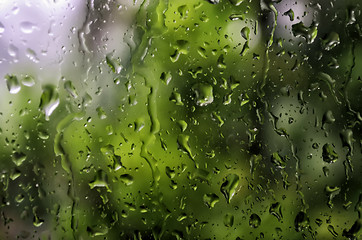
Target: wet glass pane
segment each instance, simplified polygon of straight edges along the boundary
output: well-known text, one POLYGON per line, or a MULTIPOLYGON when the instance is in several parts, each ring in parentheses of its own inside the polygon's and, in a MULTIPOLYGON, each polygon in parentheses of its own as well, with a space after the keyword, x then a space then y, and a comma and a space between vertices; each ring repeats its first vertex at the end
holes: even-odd
POLYGON ((0 147, 0 239, 306 239, 361 239, 362 227, 362 107, 362 26, 361 4, 360 0, 305 0, 301 1, 281 0, 131 0, 77 1, 65 0, 19 1, 0 1, 0 147))

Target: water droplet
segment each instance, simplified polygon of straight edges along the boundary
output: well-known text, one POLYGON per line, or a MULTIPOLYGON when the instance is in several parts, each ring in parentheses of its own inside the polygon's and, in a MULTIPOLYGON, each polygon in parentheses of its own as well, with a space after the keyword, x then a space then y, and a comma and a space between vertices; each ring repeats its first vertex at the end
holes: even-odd
POLYGON ((286 159, 284 156, 283 158, 278 154, 280 153, 274 152, 271 157, 271 160, 274 165, 278 168, 282 168, 282 169, 286 167, 286 159))
POLYGON ((299 22, 299 23, 292 25, 292 31, 295 37, 301 36, 305 38, 308 44, 312 44, 317 36, 318 30, 318 24, 314 22, 312 23, 310 27, 306 27, 303 23, 304 22, 299 22))
POLYGON ((349 152, 349 155, 351 155, 353 151, 353 131, 350 129, 345 129, 340 132, 340 137, 342 142, 342 146, 344 147, 348 147, 349 152))
POLYGON ((15 45, 11 44, 10 43, 8 50, 9 55, 12 57, 17 58, 19 50, 18 49, 15 45))
POLYGON ((328 197, 328 201, 327 203, 328 207, 332 208, 333 206, 333 205, 332 201, 335 196, 339 194, 341 189, 338 187, 336 187, 326 186, 325 191, 328 197))
POLYGON ((27 158, 26 154, 25 154, 21 152, 15 152, 15 154, 14 152, 12 156, 12 160, 16 165, 17 166, 23 165, 22 164, 26 159, 27 158))
POLYGON ((32 61, 36 63, 40 62, 39 61, 39 60, 35 51, 29 48, 27 48, 26 52, 26 56, 32 61))
POLYGON ((36 30, 37 26, 35 24, 28 21, 23 21, 25 22, 20 23, 20 29, 23 33, 28 34, 32 33, 35 28, 36 30))
POLYGON ((294 21, 294 11, 291 9, 288 10, 288 11, 283 14, 283 16, 289 16, 290 21, 294 21))
POLYGON ((134 179, 132 178, 134 177, 128 174, 124 174, 120 176, 120 180, 126 185, 128 186, 132 184, 133 184, 134 179))
POLYGON ((166 166, 165 171, 166 169, 166 174, 170 179, 171 177, 171 179, 175 177, 176 173, 175 175, 175 170, 172 170, 170 167, 166 166))
POLYGON ((96 176, 94 180, 89 183, 90 188, 92 189, 98 187, 103 187, 107 189, 109 193, 110 192, 111 192, 108 185, 108 177, 106 173, 102 170, 98 170, 96 174, 96 176))
POLYGON ((24 86, 31 87, 35 84, 35 81, 33 77, 29 75, 24 75, 26 76, 22 79, 22 83, 24 86))
POLYGON ((231 214, 226 214, 224 217, 223 222, 226 227, 232 227, 234 223, 234 216, 231 214))
POLYGON ((240 20, 244 20, 244 15, 242 14, 231 14, 229 17, 229 19, 233 21, 240 20))
POLYGON ((205 84, 201 84, 201 83, 193 86, 192 88, 194 91, 196 95, 196 104, 199 106, 205 106, 212 103, 214 99, 213 92, 213 88, 211 85, 205 84))
POLYGON ((77 98, 78 96, 77 92, 74 86, 70 80, 66 81, 64 84, 64 88, 73 98, 77 98))
POLYGON ((185 104, 182 101, 181 94, 177 92, 177 89, 174 89, 173 92, 172 92, 170 97, 169 100, 173 102, 177 105, 179 106, 183 106, 185 104))
POLYGON ((282 215, 281 206, 279 202, 278 202, 271 204, 271 205, 269 209, 269 213, 276 217, 279 220, 277 221, 281 221, 281 220, 283 216, 282 215))
POLYGON ((250 216, 249 221, 249 225, 254 228, 258 228, 259 227, 261 223, 261 218, 256 214, 254 213, 250 216))
POLYGON ((15 94, 19 92, 21 88, 21 86, 19 82, 17 77, 13 75, 6 75, 5 78, 7 86, 8 89, 11 94, 15 94))
POLYGON ((250 32, 250 28, 246 27, 244 27, 241 31, 241 36, 246 40, 250 39, 249 38, 250 32))
POLYGON ((323 161, 327 162, 328 163, 332 163, 336 161, 338 157, 337 153, 334 151, 334 147, 333 146, 329 144, 325 144, 323 147, 322 158, 323 156, 323 161))
POLYGON ((103 236, 107 234, 108 232, 108 227, 106 225, 102 224, 98 225, 97 225, 90 227, 91 226, 87 226, 87 231, 89 236, 94 238, 95 237, 99 236, 103 236))
POLYGON ((38 207, 33 207, 33 216, 34 214, 33 221, 33 225, 36 227, 40 227, 44 222, 44 220, 38 217, 36 212, 38 207))
POLYGON ((338 235, 338 233, 337 233, 332 225, 328 225, 328 227, 327 228, 330 233, 335 237, 339 236, 338 235))
POLYGON ((344 228, 342 236, 347 237, 349 239, 356 239, 356 237, 360 234, 362 227, 362 221, 361 219, 357 219, 349 230, 345 229, 344 228))
POLYGON ((297 215, 294 222, 295 230, 298 232, 302 231, 307 228, 309 227, 309 219, 306 213, 302 211, 300 211, 297 215))
POLYGON ((137 132, 141 131, 144 127, 145 125, 145 120, 142 118, 138 118, 134 123, 135 125, 135 129, 133 129, 137 132))
POLYGON ((323 115, 322 122, 322 128, 324 129, 325 124, 331 124, 335 122, 335 119, 331 110, 329 110, 323 115))
POLYGON ((183 5, 179 7, 178 6, 178 11, 182 19, 186 19, 188 15, 189 9, 187 5, 183 5))
POLYGON ((218 57, 217 64, 218 68, 223 69, 227 68, 226 67, 225 61, 224 59, 224 55, 222 54, 218 57))
POLYGON ((172 77, 171 72, 162 72, 161 76, 160 77, 161 81, 167 85, 169 84, 172 79, 172 77))
POLYGON ((105 112, 102 107, 98 107, 96 110, 98 114, 98 116, 100 119, 104 119, 108 117, 107 116, 105 112))
POLYGON ((0 22, 0 34, 2 34, 5 30, 5 29, 4 25, 0 22))
POLYGON ((330 172, 328 167, 324 166, 322 170, 323 170, 324 175, 327 177, 329 176, 329 172, 330 172))
POLYGON ((231 4, 236 5, 234 6, 238 6, 243 2, 245 1, 243 0, 229 0, 231 4))
POLYGON ((215 194, 213 193, 209 193, 211 194, 206 194, 203 196, 203 200, 206 205, 210 208, 213 208, 218 201, 219 203, 219 197, 215 194))
POLYGON ((209 3, 214 4, 218 4, 220 0, 207 0, 209 3))
POLYGON ((227 203, 230 203, 231 200, 234 196, 237 190, 237 188, 239 184, 239 176, 235 174, 229 174, 225 179, 224 177, 224 181, 221 186, 220 190, 223 194, 227 201, 227 203))
POLYGON ((181 129, 182 133, 183 132, 187 129, 188 124, 183 120, 179 120, 178 122, 177 120, 177 123, 181 129))
POLYGON ((43 93, 42 93, 39 107, 45 114, 45 118, 48 122, 49 118, 53 112, 58 106, 60 101, 59 99, 59 95, 54 86, 50 85, 45 85, 43 88, 43 93))
POLYGON ((177 139, 178 147, 181 150, 187 153, 192 160, 194 161, 194 156, 192 154, 191 149, 189 145, 189 136, 184 134, 180 134, 177 139))
POLYGON ((323 38, 321 42, 324 49, 328 51, 332 49, 339 44, 340 44, 340 39, 338 33, 334 32, 330 32, 323 38))

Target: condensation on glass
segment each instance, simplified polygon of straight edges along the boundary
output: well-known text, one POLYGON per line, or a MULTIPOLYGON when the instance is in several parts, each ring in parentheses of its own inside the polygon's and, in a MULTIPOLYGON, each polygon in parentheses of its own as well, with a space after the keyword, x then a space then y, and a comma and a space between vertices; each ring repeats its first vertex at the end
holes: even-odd
POLYGON ((0 239, 294 239, 360 239, 362 231, 361 133, 362 53, 361 5, 360 1, 222 0, 47 1, 4 1, 0 3, 0 85, 0 239))

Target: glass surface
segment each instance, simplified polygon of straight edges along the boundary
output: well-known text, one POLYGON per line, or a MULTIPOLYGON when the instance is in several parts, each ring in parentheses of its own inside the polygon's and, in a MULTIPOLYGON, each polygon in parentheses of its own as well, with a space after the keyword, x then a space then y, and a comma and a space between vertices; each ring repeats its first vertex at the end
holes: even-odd
POLYGON ((78 0, 0 1, 0 145, 0 239, 288 239, 362 239, 362 116, 362 20, 360 0, 301 0, 143 0, 86 1, 78 0))

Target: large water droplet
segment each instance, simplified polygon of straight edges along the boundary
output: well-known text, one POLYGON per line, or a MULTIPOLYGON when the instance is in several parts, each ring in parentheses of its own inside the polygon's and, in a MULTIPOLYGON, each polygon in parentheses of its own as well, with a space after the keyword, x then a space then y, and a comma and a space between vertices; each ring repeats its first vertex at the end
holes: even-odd
POLYGON ((28 34, 32 33, 34 29, 38 28, 37 27, 34 23, 27 21, 23 21, 25 22, 20 23, 20 29, 23 33, 28 34))
POLYGON ((332 163, 336 161, 338 157, 337 153, 334 150, 333 146, 329 144, 325 144, 323 147, 323 149, 322 156, 324 161, 328 163, 332 163))
POLYGON ((0 34, 2 34, 5 30, 5 29, 4 25, 0 22, 0 34))
POLYGON ((235 174, 229 174, 224 180, 223 184, 221 186, 220 190, 223 194, 225 197, 227 201, 227 203, 230 203, 231 200, 235 194, 238 186, 239 184, 239 176, 235 174))
POLYGON ((250 216, 249 221, 249 225, 254 228, 258 228, 259 227, 261 223, 261 218, 256 214, 254 213, 250 216))
POLYGON ((78 96, 77 92, 74 86, 71 81, 67 80, 69 81, 67 81, 64 83, 64 87, 67 91, 73 98, 77 98, 78 96))
POLYGON ((301 36, 305 38, 308 44, 309 44, 313 43, 316 37, 317 37, 318 29, 317 30, 318 24, 314 22, 313 22, 310 27, 306 27, 303 23, 304 22, 299 22, 299 23, 292 25, 292 31, 295 37, 300 36, 301 36))
POLYGON ((45 85, 43 88, 43 92, 41 98, 39 107, 45 114, 45 119, 48 120, 50 116, 53 112, 58 106, 60 101, 59 99, 59 95, 54 86, 50 85, 45 85))
POLYGON ((297 215, 294 222, 295 228, 296 231, 299 232, 305 229, 309 226, 309 219, 306 213, 302 211, 297 214, 297 215))
POLYGON ((24 153, 20 152, 16 152, 14 153, 13 154, 12 159, 13 161, 16 165, 17 166, 23 165, 21 164, 26 160, 27 156, 24 153))
POLYGON ((203 200, 206 205, 210 208, 213 208, 218 201, 219 203, 219 197, 215 194, 213 193, 209 193, 211 194, 206 194, 203 196, 203 200))
POLYGON ((322 40, 322 45, 324 49, 328 51, 332 49, 340 43, 340 41, 339 34, 335 32, 331 32, 325 36, 322 40))
POLYGON ((111 191, 108 185, 108 177, 106 173, 102 170, 98 170, 96 176, 94 180, 89 183, 90 188, 92 189, 98 187, 102 187, 106 188, 110 193, 111 191))
POLYGON ((35 81, 33 77, 29 75, 25 75, 25 77, 21 80, 23 81, 21 81, 24 86, 31 87, 35 84, 35 81))
POLYGON ((7 86, 8 89, 11 94, 15 94, 19 92, 21 88, 21 86, 19 82, 17 77, 13 75, 6 75, 5 78, 7 86))
POLYGON ((18 49, 15 45, 11 44, 10 43, 8 50, 9 55, 12 57, 17 58, 19 50, 18 49))
POLYGON ((228 227, 232 227, 234 223, 234 216, 230 214, 226 214, 224 217, 223 221, 225 226, 228 227))
POLYGON ((192 87, 196 95, 196 104, 200 106, 205 106, 212 103, 214 99, 213 92, 213 88, 211 85, 205 84, 197 84, 192 87))

